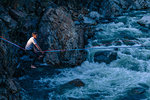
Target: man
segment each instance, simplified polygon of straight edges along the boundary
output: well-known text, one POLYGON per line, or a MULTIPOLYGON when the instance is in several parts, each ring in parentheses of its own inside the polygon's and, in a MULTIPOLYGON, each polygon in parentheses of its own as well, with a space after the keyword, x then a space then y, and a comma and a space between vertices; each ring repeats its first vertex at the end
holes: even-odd
POLYGON ((31 68, 36 68, 35 64, 34 66, 36 60, 38 60, 36 59, 42 57, 43 56, 40 56, 37 54, 36 47, 43 55, 44 53, 40 47, 37 43, 36 38, 37 40, 38 35, 35 31, 34 33, 33 31, 32 36, 28 41, 25 47, 26 52, 29 56, 30 54, 30 57, 34 58, 32 64, 31 63, 31 68), (38 57, 38 56, 39 56, 40 57, 38 57))

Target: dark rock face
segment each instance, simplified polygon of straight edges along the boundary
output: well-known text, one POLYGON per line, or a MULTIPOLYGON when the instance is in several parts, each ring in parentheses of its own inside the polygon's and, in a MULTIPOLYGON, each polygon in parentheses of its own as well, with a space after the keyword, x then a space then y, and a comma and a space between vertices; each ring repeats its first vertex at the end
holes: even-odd
MULTIPOLYGON (((60 7, 56 8, 49 8, 45 13, 41 20, 39 27, 40 27, 40 30, 39 30, 41 34, 40 36, 41 38, 42 48, 46 50, 49 49, 47 50, 62 49, 60 50, 69 49, 75 49, 84 48, 84 41, 83 33, 77 33, 73 22, 70 15, 67 13, 66 13, 64 9, 60 7)), ((61 52, 47 53, 46 56, 46 61, 55 65, 70 66, 75 66, 81 64, 85 59, 85 52, 81 51, 63 51, 61 52)))
POLYGON ((24 18, 28 15, 27 14, 21 11, 12 9, 9 9, 9 13, 11 17, 17 21, 19 21, 19 19, 24 18))
POLYGON ((96 52, 94 56, 94 61, 96 62, 100 62, 98 63, 104 62, 108 64, 114 60, 118 59, 117 58, 117 52, 107 51, 103 51, 99 52, 96 52))
MULTIPOLYGON (((85 15, 89 13, 87 9, 91 11, 96 11, 105 17, 111 17, 119 15, 123 12, 133 9, 144 9, 150 7, 150 0, 70 0, 65 0, 65 2, 61 0, 4 0, 0 0, 0 36, 2 36, 13 42, 14 42, 22 46, 24 46, 31 35, 29 33, 35 31, 39 32, 41 37, 40 41, 42 45, 41 45, 43 50, 60 49, 73 49, 84 48, 84 42, 88 38, 93 37, 94 34, 88 34, 84 40, 84 35, 87 31, 90 33, 95 33, 89 27, 85 28, 80 21, 85 15), (76 20, 78 25, 74 25, 73 20, 76 20), (67 8, 67 11, 64 9, 67 8), (71 15, 67 13, 71 13, 71 15)), ((9 99, 11 100, 20 99, 19 90, 20 92, 19 86, 13 79, 14 72, 15 72, 18 61, 17 57, 15 56, 18 52, 18 49, 13 47, 8 44, 2 44, 5 43, 0 40, 0 99, 9 99)), ((47 54, 46 58, 45 58, 48 63, 52 63, 54 65, 63 66, 61 67, 68 66, 75 66, 80 64, 84 61, 86 57, 86 53, 83 51, 71 51, 67 52, 63 52, 51 53, 47 54)), ((116 59, 117 55, 109 52, 104 53, 99 53, 95 54, 95 62, 104 62, 109 63, 116 59)), ((84 86, 83 82, 79 80, 75 80, 65 84, 73 87, 77 87, 84 86)), ((93 17, 93 21, 99 19, 99 15, 97 18, 93 17)), ((25 65, 20 65, 21 68, 25 65)), ((18 68, 17 71, 21 71, 18 68)), ((22 74, 22 69, 20 74, 22 74)))
POLYGON ((101 14, 106 17, 112 17, 120 15, 125 11, 127 11, 135 9, 145 9, 150 7, 149 4, 150 6, 150 1, 148 0, 106 0, 108 1, 103 0, 102 4, 101 2, 100 10, 101 14))
POLYGON ((13 80, 12 76, 14 72, 15 68, 13 66, 15 65, 16 61, 15 62, 16 58, 13 54, 12 56, 12 51, 7 48, 9 47, 5 47, 3 43, 1 42, 3 41, 0 41, 1 45, 0 43, 0 98, 1 100, 5 99, 3 100, 12 99, 17 100, 21 99, 20 96, 20 86, 13 80), (11 57, 8 56, 11 54, 11 57))

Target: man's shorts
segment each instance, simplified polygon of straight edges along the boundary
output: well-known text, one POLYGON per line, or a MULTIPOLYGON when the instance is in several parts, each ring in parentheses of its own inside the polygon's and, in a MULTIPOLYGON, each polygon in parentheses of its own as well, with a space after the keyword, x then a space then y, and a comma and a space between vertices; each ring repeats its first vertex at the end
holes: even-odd
POLYGON ((39 57, 37 56, 39 55, 32 50, 26 50, 27 55, 31 56, 30 57, 30 58, 34 58, 39 57))

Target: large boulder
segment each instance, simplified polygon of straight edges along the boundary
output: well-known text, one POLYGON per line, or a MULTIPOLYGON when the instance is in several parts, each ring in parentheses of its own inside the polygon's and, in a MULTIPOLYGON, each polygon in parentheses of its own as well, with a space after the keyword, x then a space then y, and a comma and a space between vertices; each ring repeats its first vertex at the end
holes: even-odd
MULTIPOLYGON (((40 41, 42 43, 41 47, 45 50, 52 50, 54 49, 61 50, 59 49, 63 50, 84 48, 84 41, 80 41, 84 39, 83 34, 84 33, 77 33, 75 26, 72 20, 70 15, 62 8, 60 7, 56 7, 58 8, 48 8, 46 12, 44 14, 42 18, 39 26, 40 38, 41 38, 40 41)), ((75 66, 80 64, 85 60, 86 56, 84 51, 80 51, 75 50, 71 51, 63 51, 59 52, 47 53, 45 58, 47 63, 51 63, 51 64, 60 66, 63 65, 63 67, 66 66, 75 66)))

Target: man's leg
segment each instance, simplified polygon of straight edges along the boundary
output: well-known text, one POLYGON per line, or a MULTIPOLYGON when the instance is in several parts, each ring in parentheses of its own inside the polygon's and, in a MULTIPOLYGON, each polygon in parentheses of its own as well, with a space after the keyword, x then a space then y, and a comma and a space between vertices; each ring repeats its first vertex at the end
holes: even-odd
POLYGON ((35 63, 36 59, 37 61, 37 57, 36 53, 33 52, 35 51, 29 50, 31 51, 27 51, 28 55, 32 58, 33 58, 33 61, 31 63, 31 68, 36 68, 35 63))
POLYGON ((42 61, 42 60, 44 56, 45 55, 40 52, 37 53, 38 60, 42 61))
POLYGON ((32 50, 33 54, 33 61, 31 65, 31 68, 36 68, 35 63, 37 61, 38 57, 38 55, 33 51, 32 50))

